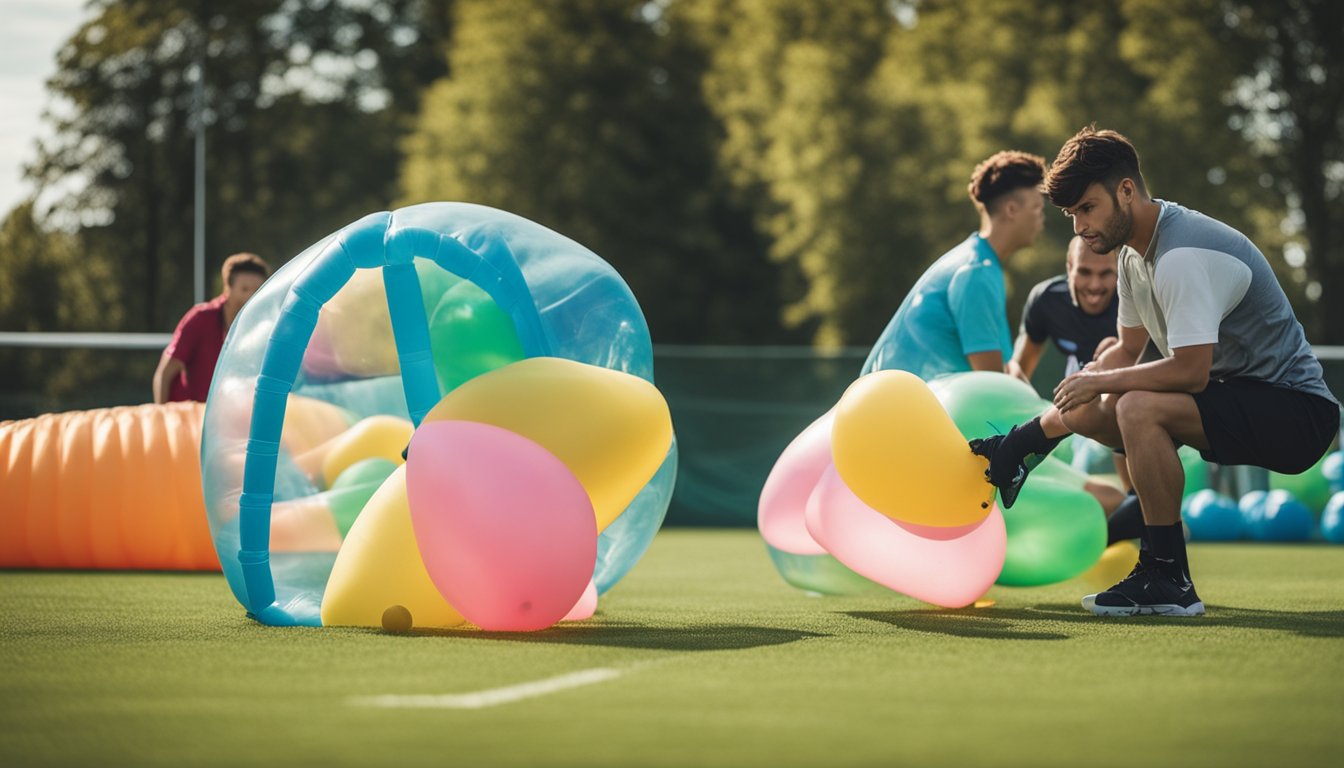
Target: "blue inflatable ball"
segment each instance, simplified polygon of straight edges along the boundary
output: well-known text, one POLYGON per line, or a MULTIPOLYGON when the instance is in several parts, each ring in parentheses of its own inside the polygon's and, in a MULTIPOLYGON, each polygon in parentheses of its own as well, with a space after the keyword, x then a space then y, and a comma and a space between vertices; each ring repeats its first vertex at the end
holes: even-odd
POLYGON ((1344 492, 1337 492, 1331 498, 1327 504, 1320 520, 1322 534, 1327 541, 1338 544, 1344 544, 1344 492))
POLYGON ((1196 541, 1232 541, 1241 538, 1243 527, 1242 515, 1235 500, 1209 489, 1203 489, 1189 496, 1183 506, 1183 518, 1189 531, 1190 539, 1196 541))
POLYGON ((1344 452, 1334 451, 1327 455, 1322 465, 1322 473, 1326 479, 1331 493, 1336 494, 1344 490, 1344 452))
POLYGON ((1310 538, 1315 524, 1315 518, 1311 511, 1291 494, 1282 490, 1273 490, 1267 494, 1262 515, 1257 519, 1251 531, 1254 538, 1263 541, 1304 541, 1310 538))
POLYGON ((1237 503, 1243 519, 1243 527, 1246 532, 1252 531, 1257 522, 1263 515, 1265 500, 1268 492, 1264 490, 1255 490, 1245 493, 1237 503))

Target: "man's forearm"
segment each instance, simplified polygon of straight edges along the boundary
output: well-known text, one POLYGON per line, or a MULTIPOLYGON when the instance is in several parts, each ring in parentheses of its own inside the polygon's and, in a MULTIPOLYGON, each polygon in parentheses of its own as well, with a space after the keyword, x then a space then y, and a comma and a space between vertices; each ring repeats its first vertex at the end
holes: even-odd
MULTIPOLYGON (((1127 365, 1110 368, 1103 368, 1094 374, 1100 391, 1104 393, 1117 394, 1133 391, 1178 392, 1196 393, 1203 390, 1208 381, 1208 370, 1206 366, 1202 372, 1198 368, 1174 357, 1136 365, 1132 360, 1127 365)), ((1116 363, 1124 359, 1117 356, 1116 363)))

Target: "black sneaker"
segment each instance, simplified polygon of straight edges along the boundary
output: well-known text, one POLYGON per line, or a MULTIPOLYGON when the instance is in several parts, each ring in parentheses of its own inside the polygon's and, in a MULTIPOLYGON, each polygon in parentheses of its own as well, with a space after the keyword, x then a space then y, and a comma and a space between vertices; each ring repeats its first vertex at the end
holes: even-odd
POLYGON ((1204 607, 1188 577, 1182 572, 1178 577, 1156 562, 1145 562, 1142 557, 1130 575, 1106 591, 1084 597, 1081 605, 1099 616, 1161 615, 1189 617, 1203 615, 1204 607))
POLYGON ((998 489, 1004 508, 1011 508, 1015 502, 1028 475, 1033 467, 1028 467, 1025 455, 1013 455, 1001 447, 1006 435, 994 435, 981 439, 970 440, 969 445, 972 452, 989 460, 989 466, 985 472, 986 479, 998 489))

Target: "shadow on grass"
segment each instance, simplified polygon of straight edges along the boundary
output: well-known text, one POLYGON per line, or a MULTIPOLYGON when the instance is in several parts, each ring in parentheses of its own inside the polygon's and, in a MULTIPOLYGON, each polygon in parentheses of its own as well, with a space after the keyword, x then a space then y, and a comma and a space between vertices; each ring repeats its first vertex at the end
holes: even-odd
POLYGON ((1207 631, 1221 627, 1288 632, 1302 636, 1335 638, 1344 637, 1344 611, 1318 611, 1312 612, 1278 611, 1209 605, 1203 617, 1136 616, 1132 617, 1097 617, 1070 603, 1052 603, 1021 608, 955 609, 930 609, 910 611, 854 611, 845 613, 854 618, 876 621, 910 630, 970 638, 1033 640, 1064 640, 1081 633, 1083 628, 1118 624, 1147 626, 1164 631, 1207 631))
POLYGON ((578 626, 556 626, 536 632, 518 633, 463 629, 415 629, 409 634, 492 641, 508 641, 525 643, 591 645, 650 650, 693 651, 739 650, 786 644, 809 638, 826 636, 818 633, 781 628, 740 625, 690 625, 678 627, 653 626, 636 624, 595 624, 578 626))

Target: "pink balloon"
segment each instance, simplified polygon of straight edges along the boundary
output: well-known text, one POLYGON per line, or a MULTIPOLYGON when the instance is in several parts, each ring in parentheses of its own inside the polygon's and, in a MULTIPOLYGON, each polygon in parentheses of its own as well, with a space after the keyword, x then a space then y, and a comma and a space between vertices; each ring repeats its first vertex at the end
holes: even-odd
POLYGON ((856 572, 903 594, 943 607, 962 607, 972 603, 992 586, 1003 567, 1007 541, 1004 519, 996 504, 983 521, 960 527, 931 527, 898 522, 867 506, 844 484, 833 465, 827 468, 809 501, 804 515, 809 532, 837 559, 856 572))
POLYGON ((788 445, 777 460, 763 487, 758 504, 758 527, 762 536, 770 546, 788 553, 800 555, 826 555, 825 549, 815 541, 806 526, 804 516, 809 497, 831 462, 831 429, 836 415, 832 409, 812 423, 788 445))
POLYGON ((594 581, 590 580, 578 602, 561 620, 566 621, 578 621, 590 618, 594 615, 598 602, 598 596, 594 581))
POLYGON ((527 631, 545 628, 560 620, 578 603, 594 572, 597 544, 596 520, 589 496, 579 480, 560 460, 539 444, 505 429, 480 423, 448 420, 423 423, 415 432, 410 443, 407 466, 408 499, 415 536, 428 574, 444 598, 471 623, 488 630, 527 631))
POLYGON ((340 378, 348 375, 337 359, 333 350, 328 326, 319 322, 315 328, 304 354, 302 361, 303 370, 306 375, 315 379, 327 379, 340 378))

